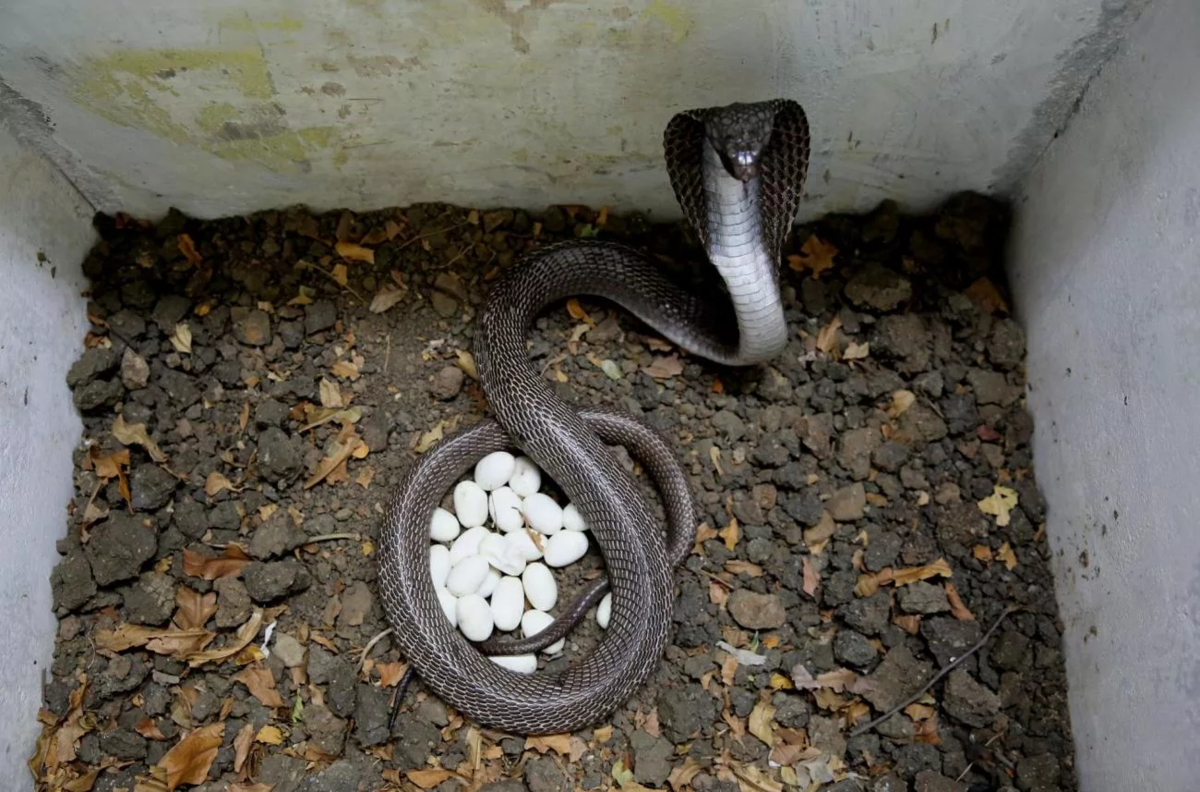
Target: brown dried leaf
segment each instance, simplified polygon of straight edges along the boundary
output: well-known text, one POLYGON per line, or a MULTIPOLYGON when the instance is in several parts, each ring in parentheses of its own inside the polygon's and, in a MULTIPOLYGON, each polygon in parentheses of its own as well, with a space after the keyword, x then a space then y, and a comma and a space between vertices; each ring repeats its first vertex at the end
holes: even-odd
POLYGON ((177 659, 182 659, 202 650, 215 638, 215 634, 203 629, 193 629, 195 630, 161 631, 146 642, 146 648, 150 651, 163 655, 168 655, 177 659))
POLYGON ((346 406, 343 401, 341 392, 337 385, 323 376, 319 384, 319 395, 322 406, 327 408, 338 409, 346 406))
POLYGON ((702 543, 718 537, 718 532, 705 522, 697 526, 695 543, 692 550, 693 554, 702 555, 702 543))
POLYGON ((895 419, 907 411, 915 401, 916 397, 912 391, 904 390, 897 390, 892 395, 892 400, 887 412, 890 418, 895 419))
POLYGON ((745 574, 753 578, 761 577, 764 573, 763 568, 756 564, 746 561, 734 559, 726 562, 724 569, 732 574, 745 574))
POLYGON ((905 585, 938 576, 951 577, 953 572, 944 558, 940 558, 931 564, 918 567, 904 568, 891 573, 890 581, 897 586, 905 585))
POLYGON ((737 781, 740 792, 783 792, 783 784, 770 778, 754 765, 748 765, 732 764, 730 767, 737 781))
POLYGON ((179 235, 177 242, 179 250, 190 264, 194 266, 198 266, 203 262, 203 258, 197 251, 193 240, 188 234, 184 233, 179 235))
POLYGON ((990 562, 993 558, 993 553, 990 547, 983 545, 975 545, 972 551, 974 557, 978 560, 985 562, 990 562))
POLYGON ((673 354, 665 357, 661 356, 655 358, 652 364, 643 368, 644 372, 654 378, 659 379, 665 379, 679 376, 683 373, 684 365, 677 354, 673 354))
POLYGON ((525 750, 534 750, 542 754, 552 750, 562 756, 569 756, 571 752, 570 734, 565 733, 561 734, 528 737, 524 745, 525 750))
POLYGON ((722 662, 721 669, 721 678, 724 685, 729 686, 733 684, 735 674, 739 663, 736 656, 730 655, 722 662))
POLYGON ((257 634, 263 620, 263 610, 256 608, 248 621, 239 629, 234 638, 228 645, 220 649, 211 650, 193 655, 188 658, 188 664, 193 668, 208 662, 224 660, 237 654, 250 643, 257 634))
POLYGON ((179 587, 176 593, 176 599, 177 609, 173 619, 174 624, 182 630, 202 629, 205 624, 217 611, 217 592, 209 592, 202 595, 185 585, 179 587))
POLYGON ((710 602, 723 610, 726 606, 729 596, 729 589, 715 580, 709 580, 709 594, 710 602))
POLYGON ((170 342, 176 351, 182 354, 190 354, 192 350, 192 332, 186 323, 177 323, 173 332, 169 338, 170 342))
MULTIPOLYGON (((358 363, 353 360, 337 360, 330 369, 334 375, 343 379, 356 380, 360 376, 358 363)), ((358 356, 360 360, 362 356, 358 356)))
POLYGON ((84 464, 85 469, 93 468, 97 476, 106 481, 113 478, 122 476, 122 467, 128 467, 130 463, 130 455, 128 449, 122 449, 106 456, 100 456, 99 446, 94 445, 89 448, 87 457, 84 464))
POLYGON ((402 289, 386 284, 374 295, 369 306, 370 311, 377 314, 385 312, 403 300, 405 293, 402 289))
POLYGON ((773 729, 773 725, 776 708, 766 701, 760 701, 755 706, 749 716, 748 723, 748 728, 751 733, 769 747, 774 745, 776 738, 773 729))
POLYGON ((815 597, 815 593, 819 585, 819 577, 812 563, 810 555, 803 555, 802 560, 803 586, 804 592, 811 597, 815 597))
POLYGON ((274 785, 265 783, 244 784, 231 782, 226 792, 272 792, 274 785))
POLYGON ((869 342, 865 342, 861 344, 852 341, 844 350, 843 357, 846 360, 864 359, 869 356, 869 342))
POLYGON ((112 630, 96 630, 93 637, 97 650, 112 652, 121 652, 133 647, 144 646, 149 639, 162 631, 138 625, 122 624, 112 630))
POLYGON ((224 490, 236 491, 238 490, 227 477, 217 471, 213 471, 206 477, 205 487, 205 491, 209 498, 215 497, 219 493, 224 490))
POLYGON ((274 677, 269 669, 261 666, 251 666, 244 669, 232 678, 245 685, 252 695, 265 706, 271 708, 285 707, 284 701, 276 689, 274 677))
POLYGON ((440 784, 450 778, 455 777, 454 773, 444 768, 425 768, 417 770, 406 771, 405 775, 413 784, 422 789, 432 789, 440 784))
POLYGON ((142 446, 148 453, 154 462, 159 463, 165 462, 167 458, 156 443, 149 437, 145 423, 129 424, 125 422, 123 415, 118 415, 112 428, 112 435, 125 446, 136 444, 142 446))
POLYGON ((304 488, 309 489, 327 478, 353 454, 361 448, 365 448, 363 441, 354 431, 353 425, 348 423, 343 425, 343 429, 328 455, 318 463, 317 471, 304 483, 304 488))
POLYGON ((235 755, 234 760, 234 773, 240 773, 254 743, 254 728, 252 724, 248 723, 239 731, 234 740, 235 755))
POLYGON ((373 250, 364 247, 350 242, 340 241, 335 246, 335 250, 341 257, 351 261, 364 262, 370 264, 375 264, 375 255, 373 250))
POLYGON ((161 741, 166 739, 161 731, 150 717, 144 717, 135 725, 135 731, 142 736, 146 738, 161 741))
POLYGON ((1011 548, 1008 542, 1005 542, 996 553, 996 557, 1004 563, 1008 570, 1012 570, 1017 566, 1018 562, 1014 552, 1011 548))
POLYGON ((225 726, 223 722, 203 727, 192 731, 162 757, 157 766, 166 770, 166 789, 170 792, 183 784, 197 785, 205 782, 222 742, 225 726))
POLYGON ((978 306, 984 313, 1009 312, 1009 307, 995 284, 989 278, 981 277, 973 283, 964 291, 964 295, 978 306))
POLYGON ((283 734, 278 727, 271 725, 264 725, 258 732, 255 737, 255 741, 267 745, 281 745, 284 740, 283 734))
POLYGON ((589 325, 594 326, 595 322, 582 307, 577 298, 571 298, 567 300, 566 307, 568 312, 572 319, 585 322, 589 325))
POLYGON ((792 255, 788 256, 789 267, 798 272, 809 270, 813 279, 818 279, 821 273, 833 267, 834 258, 838 252, 837 248, 831 244, 823 241, 813 234, 808 237, 802 247, 799 255, 792 255))
POLYGON ((841 327, 842 323, 840 318, 835 316, 832 321, 818 332, 816 344, 817 349, 825 354, 829 354, 835 349, 837 344, 838 332, 841 327))
POLYGON ((700 764, 691 756, 687 756, 683 764, 674 766, 666 782, 674 792, 680 792, 689 785, 702 768, 700 764))
POLYGON ((230 544, 225 549, 223 556, 214 558, 205 556, 186 547, 183 552, 183 566, 185 574, 192 577, 198 577, 210 581, 227 576, 239 574, 250 561, 238 545, 230 544))
POLYGON ((975 616, 966 606, 953 583, 948 581, 944 583, 945 591, 951 607, 951 613, 957 619, 963 621, 975 621, 975 616))
POLYGON ((898 615, 893 618, 893 622, 902 629, 911 635, 917 635, 920 629, 921 617, 918 615, 898 615))
POLYGON ((836 524, 828 511, 823 511, 816 526, 804 530, 803 534, 805 545, 809 547, 810 551, 819 555, 825 544, 832 536, 836 529, 836 524))
POLYGON ((813 690, 828 689, 834 692, 843 692, 859 678, 854 672, 848 669, 842 668, 823 673, 814 678, 802 663, 798 663, 792 670, 791 674, 793 683, 798 689, 813 690))
POLYGON ((732 552, 735 548, 738 542, 740 534, 738 522, 736 518, 731 518, 730 523, 717 534, 722 538, 727 549, 732 552))
POLYGON ((596 729, 593 733, 593 737, 596 742, 604 743, 611 739, 614 732, 614 729, 612 725, 607 725, 596 729))

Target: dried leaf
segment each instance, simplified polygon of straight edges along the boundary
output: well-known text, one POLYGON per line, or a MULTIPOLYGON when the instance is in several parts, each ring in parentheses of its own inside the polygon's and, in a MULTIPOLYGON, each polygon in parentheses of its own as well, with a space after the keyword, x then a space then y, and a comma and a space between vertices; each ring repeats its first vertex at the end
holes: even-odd
POLYGON ((732 765, 731 768, 736 778, 740 792, 783 792, 783 785, 779 782, 772 779, 753 765, 732 765))
POLYGON ((732 574, 745 574, 753 578, 761 577, 765 571, 759 565, 746 561, 734 559, 726 562, 724 569, 732 574))
POLYGON ((364 262, 370 264, 375 264, 375 255, 373 250, 361 246, 350 242, 340 241, 335 246, 335 250, 340 257, 351 261, 364 262))
POLYGON ((265 706, 271 708, 284 707, 285 703, 276 688, 274 678, 270 670, 261 666, 252 666, 245 669, 232 678, 237 681, 243 683, 253 696, 265 706))
POLYGON ((102 651, 119 653, 133 647, 144 646, 151 638, 163 631, 139 625, 122 624, 112 630, 99 629, 95 632, 93 639, 97 649, 102 651))
POLYGON ((234 740, 233 745, 235 750, 234 765, 234 773, 240 773, 245 762, 248 757, 254 741, 254 728, 252 724, 247 723, 239 731, 234 740))
POLYGON ((440 784, 450 778, 455 777, 454 773, 444 768, 425 768, 417 770, 408 771, 404 774, 413 784, 422 789, 432 789, 440 784))
POLYGON ((263 611, 256 607, 251 617, 237 632, 233 640, 225 647, 196 654, 188 658, 188 664, 193 668, 208 662, 224 660, 237 654, 251 642, 257 634, 263 619, 263 611))
POLYGON ((203 628, 205 624, 217 611, 217 592, 209 592, 202 595, 184 584, 177 589, 175 600, 177 605, 177 609, 173 619, 174 624, 181 630, 190 630, 203 628))
POLYGON ((1015 490, 996 484, 993 489, 993 494, 979 501, 977 505, 982 512, 996 517, 996 525, 1002 527, 1007 526, 1010 521, 1010 512, 1018 503, 1018 495, 1015 490))
POLYGON ((795 689, 792 680, 782 674, 775 672, 770 676, 770 686, 775 690, 780 690, 795 689))
POLYGON ((357 380, 360 375, 359 370, 359 366, 354 360, 337 360, 331 368, 331 373, 342 379, 357 380))
POLYGON ((177 243, 179 250, 190 264, 194 266, 198 266, 202 263, 203 259, 197 251, 193 240, 188 234, 184 233, 179 235, 177 243))
POLYGON ((989 278, 981 277, 973 283, 964 291, 964 295, 978 306, 984 313, 1009 312, 1009 307, 995 284, 989 278))
POLYGON ((282 732, 278 727, 271 725, 264 725, 258 732, 255 737, 255 741, 267 745, 281 745, 284 740, 284 736, 282 732))
POLYGON ((847 360, 864 359, 869 356, 869 342, 859 344, 856 342, 851 342, 846 348, 843 354, 843 358, 847 360))
POLYGON ((819 577, 813 566, 810 555, 803 555, 802 560, 803 586, 804 592, 811 597, 815 597, 815 593, 819 585, 819 577))
POLYGON ((272 792, 274 789, 274 784, 260 783, 249 784, 231 783, 225 792, 272 792))
POLYGON ((724 474, 721 463, 721 449, 715 445, 709 447, 709 453, 710 459, 719 476, 723 476, 724 474))
POLYGON ((665 379, 679 376, 683 373, 684 365, 677 354, 667 356, 661 356, 655 357, 654 361, 650 365, 643 368, 644 372, 654 378, 659 379, 665 379))
POLYGON ((814 234, 809 236, 802 247, 799 255, 787 256, 790 268, 798 272, 809 270, 813 279, 818 279, 821 273, 832 268, 838 249, 834 246, 821 240, 814 234))
POLYGON ((842 692, 856 681, 857 675, 851 670, 842 668, 823 673, 814 678, 808 670, 801 662, 793 667, 791 674, 793 683, 797 689, 813 690, 828 689, 838 693, 842 692))
POLYGON ((352 424, 344 424, 343 431, 333 446, 329 454, 319 462, 316 472, 304 482, 304 488, 309 489, 327 478, 331 478, 331 474, 343 464, 353 454, 360 449, 366 449, 362 439, 355 433, 352 424))
POLYGON ((582 307, 577 298, 571 298, 567 300, 566 307, 569 314, 574 320, 583 321, 594 327, 595 322, 582 307))
POLYGON ((894 571, 891 575, 891 581, 897 586, 905 585, 938 576, 951 577, 952 571, 948 564, 942 557, 933 563, 919 567, 906 568, 894 571))
POLYGON ((136 444, 142 446, 148 453, 154 462, 159 463, 165 462, 167 458, 156 443, 149 437, 145 423, 129 424, 125 422, 123 415, 118 415, 112 428, 112 435, 125 446, 136 444))
POLYGON ((474 358, 471 352, 463 350, 455 350, 457 366, 466 374, 476 381, 480 379, 474 358))
POLYGON ((593 737, 596 742, 604 743, 611 739, 614 732, 614 729, 612 725, 607 725, 596 729, 593 733, 593 737))
POLYGON ((417 453, 423 453, 427 451, 443 439, 444 428, 447 421, 440 421, 433 428, 422 434, 415 448, 417 453))
POLYGON ((972 552, 975 559, 985 562, 990 562, 993 558, 993 553, 990 547, 983 545, 975 545, 972 552))
POLYGON ((323 407, 335 409, 345 407, 341 392, 337 385, 323 376, 319 384, 319 390, 320 402, 323 407))
POLYGON ((148 639, 145 645, 148 650, 161 655, 168 655, 176 659, 183 659, 201 651, 216 637, 214 633, 201 629, 177 630, 160 631, 148 639))
POLYGON ((738 664, 752 666, 764 665, 767 661, 766 657, 748 650, 737 648, 725 641, 718 641, 716 646, 731 655, 731 659, 734 661, 733 668, 735 671, 738 664))
POLYGON ((386 284, 374 295, 368 309, 373 313, 379 314, 384 312, 391 308, 403 300, 405 293, 402 289, 386 284))
POLYGON ((831 322, 820 330, 818 332, 816 344, 817 349, 825 354, 829 354, 836 348, 838 332, 841 327, 842 323, 840 318, 835 316, 831 322))
POLYGON ((208 557, 186 547, 183 552, 183 568, 186 575, 211 581, 227 576, 239 574, 246 565, 250 563, 249 557, 236 545, 231 544, 226 547, 223 557, 208 557))
POLYGON ((951 614, 957 619, 963 621, 974 621, 976 616, 967 608, 960 596, 955 586, 952 582, 947 581, 944 584, 945 591, 951 607, 951 614))
POLYGON ((174 331, 168 339, 177 352, 185 354, 190 354, 192 350, 192 332, 186 323, 179 323, 175 325, 174 331))
POLYGON ((740 535, 738 522, 736 518, 731 518, 730 523, 717 534, 722 538, 727 549, 732 552, 735 548, 739 540, 740 535))
POLYGON ((1005 542, 996 553, 996 557, 1004 563, 1006 567, 1010 571, 1016 567, 1018 562, 1016 557, 1008 542, 1005 542))
POLYGON ((212 471, 206 479, 205 486, 205 491, 209 498, 215 497, 219 493, 224 490, 237 491, 237 489, 227 477, 217 471, 212 471))
POLYGON ((897 390, 892 395, 892 400, 887 412, 890 418, 895 419, 908 410, 915 401, 916 397, 912 391, 904 390, 897 390))
POLYGON ((748 723, 748 731, 769 747, 774 745, 776 738, 772 728, 776 708, 766 701, 760 701, 755 706, 749 716, 748 723))
POLYGON ((674 348, 672 344, 662 339, 655 337, 648 337, 645 342, 651 351, 670 351, 674 348))
POLYGON ((676 765, 672 770, 666 782, 674 792, 682 792, 683 788, 690 784, 703 767, 690 755, 685 758, 683 765, 676 765))
POLYGON ((142 736, 146 738, 161 741, 167 739, 151 718, 145 716, 135 725, 135 731, 142 736))
POLYGON ((918 615, 898 615, 893 618, 893 622, 902 629, 911 635, 917 635, 920 629, 921 617, 918 615))
POLYGON ((166 789, 170 792, 183 784, 197 785, 205 782, 222 742, 226 724, 222 722, 200 728, 191 732, 162 757, 157 766, 166 771, 166 789))
POLYGON ((95 768, 74 779, 62 785, 63 792, 90 792, 99 776, 100 768, 95 768))
POLYGON ((907 706, 902 710, 913 720, 918 722, 930 719, 936 715, 936 709, 931 706, 918 703, 914 703, 907 706))
POLYGON ((836 529, 836 523, 828 511, 823 511, 816 526, 804 530, 803 534, 805 545, 815 554, 820 554, 820 550, 824 549, 824 544, 831 538, 836 529))
POLYGON ((536 736, 527 738, 524 746, 525 750, 533 750, 543 754, 551 750, 563 756, 567 756, 571 753, 570 734, 564 733, 562 734, 536 736))

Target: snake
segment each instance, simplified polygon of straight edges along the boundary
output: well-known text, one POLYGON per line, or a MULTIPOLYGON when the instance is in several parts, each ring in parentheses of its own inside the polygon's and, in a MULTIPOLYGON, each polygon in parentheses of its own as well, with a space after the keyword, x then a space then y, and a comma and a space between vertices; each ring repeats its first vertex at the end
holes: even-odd
POLYGON ((479 383, 493 415, 451 434, 423 454, 404 472, 384 513, 377 551, 377 586, 393 640, 410 664, 397 691, 416 675, 445 703, 482 726, 525 736, 566 733, 597 725, 649 680, 668 643, 674 615, 674 571, 691 549, 696 535, 696 507, 681 465, 665 438, 634 415, 609 408, 578 408, 559 397, 530 360, 526 339, 541 312, 568 298, 582 296, 613 302, 685 352, 727 366, 752 366, 779 356, 789 340, 780 282, 781 254, 798 212, 809 161, 810 134, 802 105, 786 98, 680 111, 667 124, 662 140, 668 176, 683 216, 724 285, 725 297, 702 297, 678 284, 652 255, 620 242, 592 237, 555 242, 531 251, 496 279, 478 316, 473 351, 479 383), (577 507, 600 553, 606 575, 589 586, 546 628, 531 638, 470 641, 446 618, 435 591, 429 564, 429 521, 447 491, 487 454, 514 449, 527 456, 577 507), (560 669, 520 673, 491 660, 490 656, 540 650, 565 635, 606 592, 612 594, 610 621, 592 652, 560 669), (611 445, 624 445, 659 491, 668 525, 662 528, 634 473, 622 466, 611 445))

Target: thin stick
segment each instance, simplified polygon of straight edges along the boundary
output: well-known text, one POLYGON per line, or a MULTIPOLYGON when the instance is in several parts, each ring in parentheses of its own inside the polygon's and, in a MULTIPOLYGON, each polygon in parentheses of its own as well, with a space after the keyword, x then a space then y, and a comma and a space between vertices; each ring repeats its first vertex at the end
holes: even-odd
POLYGON ((359 668, 360 674, 369 654, 376 644, 384 638, 392 633, 392 630, 389 628, 375 635, 367 644, 364 648, 361 654, 359 668))
POLYGON ((346 284, 341 284, 331 272, 326 270, 318 265, 311 262, 303 262, 306 266, 323 274, 335 282, 340 287, 351 294, 358 299, 361 303, 366 304, 367 302, 355 289, 346 284))
POLYGON ((308 539, 302 544, 308 544, 336 540, 359 540, 363 537, 357 533, 348 532, 346 533, 333 533, 315 536, 308 539))
POLYGON ((942 678, 984 646, 1006 617, 1018 608, 1009 607, 1005 609, 981 639, 965 653, 944 668, 919 690, 914 694, 881 716, 850 732, 850 738, 859 736, 871 730, 920 698, 942 678))

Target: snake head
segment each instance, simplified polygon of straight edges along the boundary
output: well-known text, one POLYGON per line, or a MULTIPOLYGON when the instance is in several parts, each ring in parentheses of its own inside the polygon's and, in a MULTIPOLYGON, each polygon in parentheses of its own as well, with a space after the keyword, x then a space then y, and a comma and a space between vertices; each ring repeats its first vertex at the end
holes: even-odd
POLYGON ((759 174, 761 156, 770 140, 774 118, 774 112, 768 103, 736 103, 708 110, 705 120, 705 134, 719 157, 725 169, 734 178, 746 183, 759 174))

